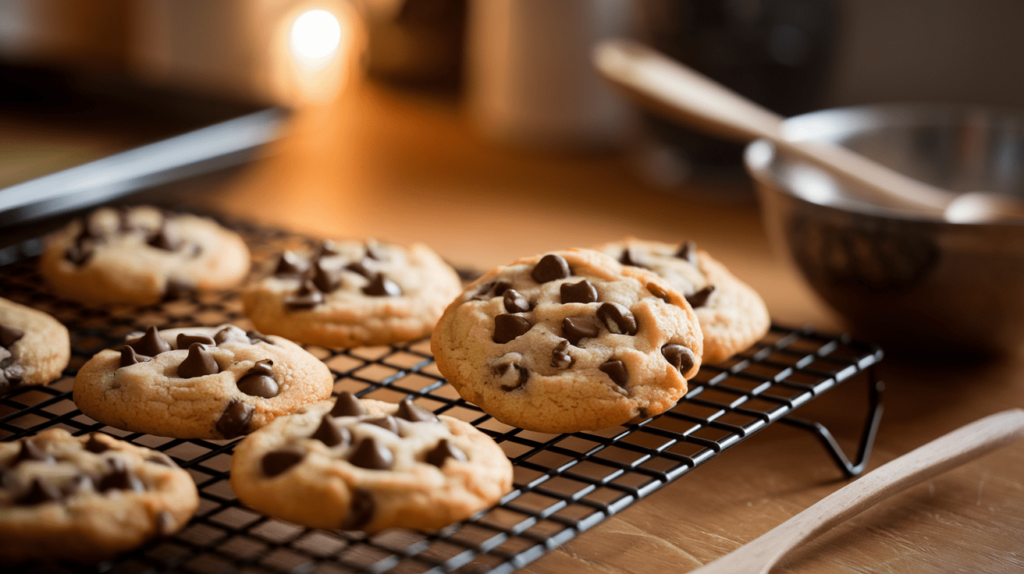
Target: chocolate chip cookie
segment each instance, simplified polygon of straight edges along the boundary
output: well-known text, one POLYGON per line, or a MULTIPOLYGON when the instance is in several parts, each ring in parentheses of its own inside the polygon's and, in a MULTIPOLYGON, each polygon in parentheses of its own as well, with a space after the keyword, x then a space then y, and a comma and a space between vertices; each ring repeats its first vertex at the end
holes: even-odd
POLYGON ((644 241, 632 237, 600 245, 596 249, 618 259, 622 264, 647 269, 664 278, 673 288, 682 293, 693 308, 700 323, 704 338, 704 363, 718 363, 747 348, 765 336, 770 326, 770 318, 764 302, 755 290, 737 278, 705 251, 697 248, 694 242, 688 241, 678 245, 652 241, 644 241))
POLYGON ((0 298, 0 393, 22 385, 44 385, 58 378, 68 364, 70 356, 69 334, 66 328, 54 318, 43 312, 0 298))
POLYGON ((145 333, 130 334, 118 350, 105 350, 92 357, 80 370, 75 380, 73 397, 78 408, 93 419, 120 429, 177 438, 224 439, 234 438, 264 426, 277 417, 291 413, 300 407, 330 397, 334 380, 326 365, 297 345, 281 337, 263 335, 255 331, 245 332, 234 325, 158 330, 151 326, 145 333))
POLYGON ((468 423, 446 416, 438 416, 406 399, 397 405, 373 400, 360 400, 345 392, 334 401, 325 401, 304 407, 295 414, 278 420, 245 438, 235 449, 231 472, 232 488, 242 502, 268 515, 315 528, 353 530, 376 532, 393 526, 427 531, 464 519, 496 502, 511 489, 512 466, 497 443, 468 423))
POLYGON ((258 329, 300 342, 330 347, 350 347, 364 345, 380 345, 413 340, 428 335, 445 307, 461 290, 461 283, 456 273, 430 248, 420 243, 406 247, 370 241, 326 241, 310 253, 284 252, 274 259, 266 277, 246 287, 242 295, 246 313, 258 329))
POLYGON ((690 305, 660 277, 642 269, 622 265, 610 257, 592 250, 575 249, 523 259, 493 270, 474 282, 447 308, 433 334, 431 346, 439 369, 461 396, 504 423, 541 432, 570 432, 602 429, 660 414, 675 404, 687 390, 687 380, 696 374, 702 357, 701 331, 690 305))
POLYGON ((40 262, 41 273, 55 292, 62 297, 90 304, 121 303, 139 305, 154 304, 166 298, 174 298, 195 290, 213 290, 231 287, 240 283, 248 272, 250 261, 249 251, 241 237, 209 219, 187 214, 173 214, 148 206, 118 208, 101 208, 80 219, 73 221, 61 230, 48 237, 40 262))
POLYGON ((190 475, 162 453, 127 443, 99 433, 76 437, 61 429, 49 429, 33 437, 0 444, 0 562, 9 564, 30 560, 67 560, 95 562, 138 546, 148 540, 174 533, 186 524, 198 506, 198 493, 190 475))

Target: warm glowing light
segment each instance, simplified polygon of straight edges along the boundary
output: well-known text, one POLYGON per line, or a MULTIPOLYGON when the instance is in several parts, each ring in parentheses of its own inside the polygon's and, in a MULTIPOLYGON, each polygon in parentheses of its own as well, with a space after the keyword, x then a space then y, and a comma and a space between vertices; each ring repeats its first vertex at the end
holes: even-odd
POLYGON ((304 12, 295 19, 291 27, 290 36, 290 47, 297 56, 312 59, 319 59, 324 58, 337 51, 341 40, 341 27, 337 18, 330 12, 320 9, 304 12))

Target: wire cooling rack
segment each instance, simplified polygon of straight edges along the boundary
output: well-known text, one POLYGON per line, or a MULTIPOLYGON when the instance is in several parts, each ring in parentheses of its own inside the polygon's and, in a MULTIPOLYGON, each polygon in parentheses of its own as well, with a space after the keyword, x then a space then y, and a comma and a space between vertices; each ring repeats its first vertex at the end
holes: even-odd
MULTIPOLYGON (((127 432, 100 424, 78 411, 70 396, 75 372, 94 352, 119 345, 127 333, 154 325, 165 328, 232 323, 249 329, 237 291, 208 293, 144 308, 124 306, 90 308, 56 298, 47 290, 35 268, 39 241, 29 241, 1 254, 11 263, 0 267, 0 296, 43 310, 64 323, 71 333, 72 360, 62 379, 48 386, 16 389, 0 398, 0 439, 12 440, 57 426, 76 434, 100 431, 166 453, 190 473, 199 487, 201 501, 196 517, 179 533, 97 566, 38 564, 23 566, 22 571, 119 572, 357 572, 378 573, 509 572, 525 565, 673 481, 775 421, 814 431, 846 474, 859 474, 867 461, 881 412, 880 384, 873 369, 883 356, 877 347, 812 332, 774 327, 765 339, 727 363, 703 366, 686 396, 673 410, 641 423, 594 432, 554 435, 526 431, 502 424, 461 399, 436 370, 427 339, 403 345, 333 350, 310 345, 306 348, 328 365, 336 378, 335 392, 347 390, 364 397, 396 402, 408 396, 432 410, 471 422, 496 440, 514 463, 514 488, 498 505, 432 534, 393 529, 370 536, 360 533, 308 529, 264 516, 239 504, 228 483, 231 454, 236 441, 181 440, 127 432), (836 385, 855 379, 866 380, 870 402, 856 458, 852 463, 821 424, 789 418, 790 412, 836 385)), ((244 224, 231 224, 249 243, 257 263, 282 250, 314 245, 313 239, 244 224)))

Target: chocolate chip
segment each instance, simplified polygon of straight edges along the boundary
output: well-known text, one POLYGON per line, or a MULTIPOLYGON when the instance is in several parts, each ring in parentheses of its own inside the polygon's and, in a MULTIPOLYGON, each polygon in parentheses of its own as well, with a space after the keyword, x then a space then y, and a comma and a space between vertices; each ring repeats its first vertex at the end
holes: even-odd
POLYGON ((696 309, 702 307, 706 304, 709 298, 715 290, 715 285, 708 285, 692 294, 684 296, 693 309, 696 309))
POLYGON ((698 266, 698 262, 695 243, 692 241, 686 241, 680 246, 679 250, 675 253, 675 257, 685 260, 692 265, 696 267, 698 266))
POLYGON ((543 283, 571 276, 571 270, 565 259, 558 255, 554 254, 548 254, 541 258, 532 271, 531 275, 534 280, 539 283, 543 283))
POLYGON ((199 343, 193 343, 189 348, 188 355, 177 368, 177 376, 181 378, 191 378, 215 374, 220 372, 220 367, 212 355, 207 349, 206 345, 199 343))
POLYGON ((651 417, 650 416, 648 409, 644 407, 640 407, 638 410, 638 418, 642 420, 645 420, 651 417))
POLYGON ((425 461, 439 468, 443 467, 444 463, 450 458, 459 461, 466 461, 467 457, 463 451, 450 443, 448 439, 441 439, 439 443, 432 449, 426 453, 425 461))
POLYGON ((237 328, 237 327, 228 326, 223 328, 217 332, 214 336, 214 341, 216 345, 222 344, 230 340, 233 333, 237 328))
POLYGON ((646 286, 649 292, 656 297, 660 299, 666 303, 671 303, 670 298, 667 291, 657 285, 653 283, 648 283, 646 286))
POLYGON ((495 317, 495 330, 493 338, 494 343, 505 344, 528 332, 532 326, 528 320, 518 315, 506 314, 500 314, 495 317))
POLYGON ((130 345, 124 345, 121 350, 120 365, 121 368, 133 365, 142 362, 147 362, 152 360, 152 357, 148 357, 143 355, 139 355, 130 345))
POLYGON ((395 417, 411 422, 436 422, 440 420, 434 413, 416 404, 410 398, 406 398, 400 401, 398 409, 395 414, 395 417))
POLYGON ((374 278, 373 277, 378 274, 366 267, 364 260, 353 262, 345 266, 345 269, 360 275, 368 279, 374 278))
POLYGON ((79 242, 86 239, 106 240, 107 236, 106 229, 100 223, 99 219, 94 212, 83 218, 83 225, 76 238, 79 242))
POLYGON ((165 221, 152 237, 148 239, 147 243, 151 246, 168 251, 176 251, 181 247, 182 243, 180 239, 172 232, 168 228, 165 221))
POLYGON ((574 360, 568 352, 569 342, 570 341, 562 339, 552 352, 551 367, 563 369, 569 368, 573 364, 574 360))
POLYGON ((145 492, 146 488, 140 478, 119 459, 110 459, 111 467, 111 471, 103 476, 100 480, 97 486, 100 492, 106 492, 112 490, 123 490, 137 492, 145 492))
POLYGON ((671 365, 682 373, 686 373, 693 367, 696 362, 695 354, 688 348, 684 346, 676 344, 669 344, 662 347, 662 354, 669 363, 671 365))
POLYGON ((361 422, 381 427, 395 434, 399 434, 400 430, 397 420, 392 415, 384 415, 386 416, 369 419, 363 419, 361 422))
POLYGON ((93 453, 99 454, 110 450, 110 446, 99 439, 97 433, 91 433, 87 441, 84 446, 84 449, 93 453))
POLYGON ((142 355, 152 357, 171 350, 171 345, 159 335, 155 326, 151 326, 146 331, 144 335, 138 338, 130 340, 126 340, 126 344, 132 347, 134 351, 142 355))
POLYGON ((625 388, 628 382, 628 374, 625 366, 622 360, 612 359, 607 361, 597 368, 608 375, 618 386, 625 388))
POLYGON ((272 275, 279 276, 293 276, 302 275, 305 271, 305 266, 301 259, 293 251, 284 251, 279 255, 277 264, 272 275))
POLYGON ((16 500, 16 504, 23 506, 32 506, 48 502, 60 501, 62 498, 62 494, 56 486, 41 478, 33 478, 26 492, 16 500))
POLYGON ((245 333, 250 340, 250 344, 256 345, 259 342, 263 342, 272 345, 274 345, 273 341, 270 340, 268 336, 258 331, 254 330, 250 330, 245 333))
POLYGON ((21 442, 21 447, 18 454, 14 460, 15 465, 24 461, 34 461, 43 462, 47 464, 53 464, 55 461, 54 457, 47 452, 34 441, 31 439, 26 439, 21 442))
POLYGON ((187 299, 193 296, 196 292, 197 288, 192 282, 175 278, 169 278, 165 286, 164 293, 164 301, 170 301, 182 299, 187 299))
POLYGON ((87 245, 73 245, 65 251, 65 259, 67 260, 76 266, 83 266, 92 258, 95 252, 94 248, 90 245, 86 244, 87 245))
POLYGON ((358 467, 374 470, 387 470, 391 468, 394 462, 394 457, 392 453, 384 444, 373 437, 367 437, 361 441, 349 458, 349 462, 358 467))
POLYGON ((305 452, 294 448, 285 447, 268 453, 261 459, 261 466, 263 474, 268 478, 272 478, 285 472, 302 461, 305 456, 305 452))
POLYGON ((339 429, 332 421, 330 414, 325 414, 322 418, 320 424, 311 437, 312 438, 320 441, 330 448, 340 444, 348 444, 351 440, 351 432, 346 428, 339 429))
POLYGON ((611 302, 606 302, 599 307, 596 314, 609 331, 614 334, 634 335, 638 332, 638 327, 636 319, 629 309, 620 304, 611 302))
POLYGON ((579 346, 580 339, 597 337, 599 333, 599 328, 587 319, 579 317, 571 318, 566 317, 562 322, 562 334, 572 345, 579 346))
POLYGON ((161 511, 156 514, 155 521, 156 530, 155 531, 156 536, 160 538, 164 538, 173 534, 176 530, 176 521, 169 511, 161 511))
POLYGON ((326 239, 321 242, 317 248, 312 261, 317 261, 325 256, 334 256, 339 254, 336 244, 330 239, 326 239))
POLYGON ((490 282, 479 287, 477 293, 473 298, 476 300, 488 300, 495 296, 502 296, 511 286, 510 282, 502 281, 490 282))
POLYGON ((364 294, 372 296, 389 296, 396 297, 402 295, 402 291, 400 287, 382 274, 376 274, 362 290, 364 294))
POLYGON ((0 387, 8 386, 13 387, 21 384, 24 376, 24 366, 15 363, 4 366, 0 371, 0 387))
POLYGON ((311 280, 318 290, 324 293, 329 293, 335 291, 340 287, 341 283, 340 279, 335 272, 325 269, 319 260, 313 263, 311 268, 306 276, 311 280))
POLYGON ((575 284, 563 283, 560 287, 561 303, 565 304, 570 303, 589 303, 597 301, 597 292, 593 285, 585 279, 575 284))
POLYGON ((645 266, 639 263, 632 257, 630 247, 624 247, 622 253, 618 261, 623 265, 639 267, 645 268, 645 266))
POLYGON ((306 280, 295 294, 286 298, 283 303, 292 308, 311 308, 323 303, 324 299, 323 293, 321 293, 312 281, 306 280))
POLYGON ((364 243, 365 253, 366 257, 372 259, 380 261, 386 260, 386 255, 380 247, 380 245, 375 241, 371 240, 364 243))
POLYGON ((24 336, 24 331, 19 329, 13 328, 0 324, 0 346, 5 347, 9 347, 24 336))
POLYGON ((96 488, 91 478, 84 474, 80 473, 75 475, 61 486, 60 491, 65 498, 81 492, 95 492, 96 488))
POLYGON ((516 290, 512 289, 509 289, 503 293, 503 301, 504 307, 508 313, 518 313, 530 311, 530 306, 528 300, 516 290))
POLYGON ((340 528, 343 530, 355 530, 363 528, 372 521, 375 511, 375 503, 370 492, 363 489, 358 489, 353 492, 351 504, 349 512, 346 516, 340 528))
POLYGON ((194 343, 200 343, 209 346, 216 346, 217 344, 213 338, 207 336, 197 335, 190 335, 183 333, 179 333, 176 340, 177 348, 180 349, 188 349, 194 343))
POLYGON ((246 433, 248 428, 249 423, 254 413, 254 407, 236 399, 230 402, 216 423, 216 430, 225 438, 234 438, 246 433))
POLYGON ((335 417, 352 416, 363 416, 367 414, 366 409, 361 404, 358 398, 348 391, 344 391, 339 394, 335 403, 330 412, 330 415, 335 417))
POLYGON ((279 393, 279 386, 274 378, 272 369, 273 361, 269 359, 264 359, 257 362, 237 383, 239 390, 246 394, 253 396, 258 396, 264 398, 271 398, 275 396, 279 393))
POLYGON ((526 368, 516 364, 505 363, 499 366, 495 369, 496 373, 502 378, 506 378, 509 369, 514 369, 517 373, 516 378, 512 384, 502 384, 501 389, 507 392, 513 391, 523 386, 528 380, 531 372, 526 368))

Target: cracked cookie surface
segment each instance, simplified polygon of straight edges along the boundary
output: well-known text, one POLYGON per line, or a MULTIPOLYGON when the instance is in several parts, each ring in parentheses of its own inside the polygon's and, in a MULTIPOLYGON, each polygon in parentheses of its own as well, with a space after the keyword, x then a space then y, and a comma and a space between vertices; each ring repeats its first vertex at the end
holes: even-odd
POLYGON ((216 327, 195 327, 158 331, 152 327, 145 333, 129 334, 124 345, 117 350, 104 350, 94 356, 80 369, 74 384, 74 401, 82 412, 100 422, 120 429, 185 439, 192 438, 215 439, 234 438, 264 426, 277 417, 289 414, 300 407, 330 397, 334 379, 325 364, 294 343, 284 338, 241 329, 230 324, 216 327))
POLYGON ((0 393, 21 385, 43 385, 57 379, 68 364, 70 357, 70 346, 68 330, 58 321, 46 313, 0 298, 0 393))
POLYGON ((267 276, 245 288, 242 295, 247 315, 260 330, 284 336, 296 341, 329 347, 342 348, 364 345, 380 345, 413 340, 429 334, 446 306, 461 290, 461 283, 456 273, 430 248, 422 244, 413 244, 407 247, 371 241, 326 241, 311 253, 284 252, 276 258, 267 276))
POLYGON ((699 368, 702 349, 700 328, 690 306, 665 280, 646 270, 621 265, 607 255, 591 250, 575 249, 517 260, 510 266, 497 267, 473 283, 446 310, 432 336, 431 347, 439 369, 461 396, 504 423, 539 432, 567 432, 602 429, 660 414, 679 401, 699 368))
POLYGON ((728 269, 691 241, 675 244, 629 238, 603 244, 595 248, 625 264, 650 270, 662 277, 689 301, 700 323, 704 339, 704 363, 718 363, 749 347, 765 336, 770 327, 770 318, 765 303, 755 290, 734 276, 728 269))
POLYGON ((95 562, 138 546, 148 540, 173 534, 186 524, 198 506, 197 489, 189 474, 162 453, 127 443, 99 433, 76 437, 61 429, 50 429, 32 437, 0 445, 0 562, 15 563, 30 560, 68 560, 95 562))
POLYGON ((235 448, 231 472, 231 486, 242 502, 268 515, 311 527, 376 532, 391 527, 427 530, 440 528, 494 504, 511 489, 512 466, 502 450, 491 438, 467 423, 448 416, 437 416, 407 400, 395 404, 372 400, 360 400, 345 392, 336 399, 307 406, 290 416, 283 417, 247 437, 235 448))
POLYGON ((196 290, 215 290, 235 286, 245 278, 250 264, 249 250, 239 235, 222 227, 213 220, 189 214, 172 214, 150 206, 120 208, 103 207, 73 222, 46 238, 46 246, 40 260, 40 271, 54 291, 61 297, 90 304, 117 304, 149 305, 196 290))

